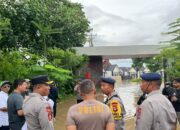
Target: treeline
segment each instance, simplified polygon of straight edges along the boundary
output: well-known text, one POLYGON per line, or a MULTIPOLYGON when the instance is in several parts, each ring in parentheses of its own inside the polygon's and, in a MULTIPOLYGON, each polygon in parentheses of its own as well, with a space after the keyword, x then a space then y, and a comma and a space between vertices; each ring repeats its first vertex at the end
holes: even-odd
POLYGON ((50 78, 54 80, 59 83, 61 95, 70 94, 73 90, 73 83, 76 78, 74 74, 75 74, 76 70, 84 66, 88 59, 86 56, 81 56, 77 55, 75 51, 70 48, 74 47, 83 46, 86 41, 86 34, 89 30, 89 23, 85 16, 81 5, 76 3, 72 3, 67 0, 17 0, 0 0, 0 67, 0 80, 8 80, 12 81, 17 78, 30 78, 36 75, 43 74, 48 74, 50 78))

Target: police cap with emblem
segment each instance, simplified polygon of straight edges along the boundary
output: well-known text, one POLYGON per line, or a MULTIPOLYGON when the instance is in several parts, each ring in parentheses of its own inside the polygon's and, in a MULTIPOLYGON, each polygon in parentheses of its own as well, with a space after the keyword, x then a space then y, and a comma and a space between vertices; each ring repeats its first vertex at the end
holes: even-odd
POLYGON ((154 81, 162 79, 161 78, 160 74, 156 73, 145 73, 141 75, 142 80, 149 81, 154 81))
POLYGON ((54 82, 49 80, 47 75, 40 75, 38 76, 37 76, 32 79, 31 79, 30 83, 31 81, 32 85, 43 84, 45 84, 50 85, 54 82))
POLYGON ((109 77, 102 77, 101 80, 103 82, 114 85, 115 81, 115 80, 109 77))

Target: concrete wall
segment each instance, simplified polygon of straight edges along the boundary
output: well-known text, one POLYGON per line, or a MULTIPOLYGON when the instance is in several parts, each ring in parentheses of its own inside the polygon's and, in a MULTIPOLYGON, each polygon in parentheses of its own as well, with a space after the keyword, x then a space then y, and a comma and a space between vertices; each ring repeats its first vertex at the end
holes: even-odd
POLYGON ((114 69, 113 74, 113 76, 120 76, 120 70, 118 66, 117 65, 114 69))
POLYGON ((89 62, 88 66, 87 71, 89 71, 91 75, 93 82, 94 80, 96 84, 97 83, 103 75, 103 70, 102 57, 100 56, 90 56, 89 58, 89 62))
POLYGON ((104 76, 107 77, 111 77, 112 75, 112 71, 106 71, 104 76))

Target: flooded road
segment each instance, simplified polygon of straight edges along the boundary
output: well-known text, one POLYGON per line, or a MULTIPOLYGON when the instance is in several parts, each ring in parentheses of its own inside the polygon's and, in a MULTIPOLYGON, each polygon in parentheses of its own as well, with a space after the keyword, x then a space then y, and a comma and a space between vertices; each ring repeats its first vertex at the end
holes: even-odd
POLYGON ((136 103, 138 98, 141 93, 140 89, 138 84, 132 83, 125 83, 127 84, 117 85, 116 85, 115 89, 118 93, 118 94, 121 98, 123 101, 125 107, 126 113, 125 120, 131 119, 135 117, 134 116, 136 111, 136 103))

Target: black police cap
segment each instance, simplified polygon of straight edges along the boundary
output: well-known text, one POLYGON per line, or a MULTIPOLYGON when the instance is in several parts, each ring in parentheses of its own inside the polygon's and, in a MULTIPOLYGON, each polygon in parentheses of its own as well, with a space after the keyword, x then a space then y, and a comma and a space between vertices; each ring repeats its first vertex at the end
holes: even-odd
POLYGON ((107 83, 114 85, 115 81, 115 80, 109 77, 103 77, 102 76, 101 81, 107 83))
POLYGON ((141 75, 141 78, 146 81, 151 81, 160 80, 161 78, 160 74, 156 73, 145 73, 141 75))
POLYGON ((31 81, 32 85, 42 84, 46 84, 49 85, 53 83, 54 82, 49 80, 47 75, 40 75, 38 76, 37 76, 32 79, 31 79, 30 83, 31 81))

